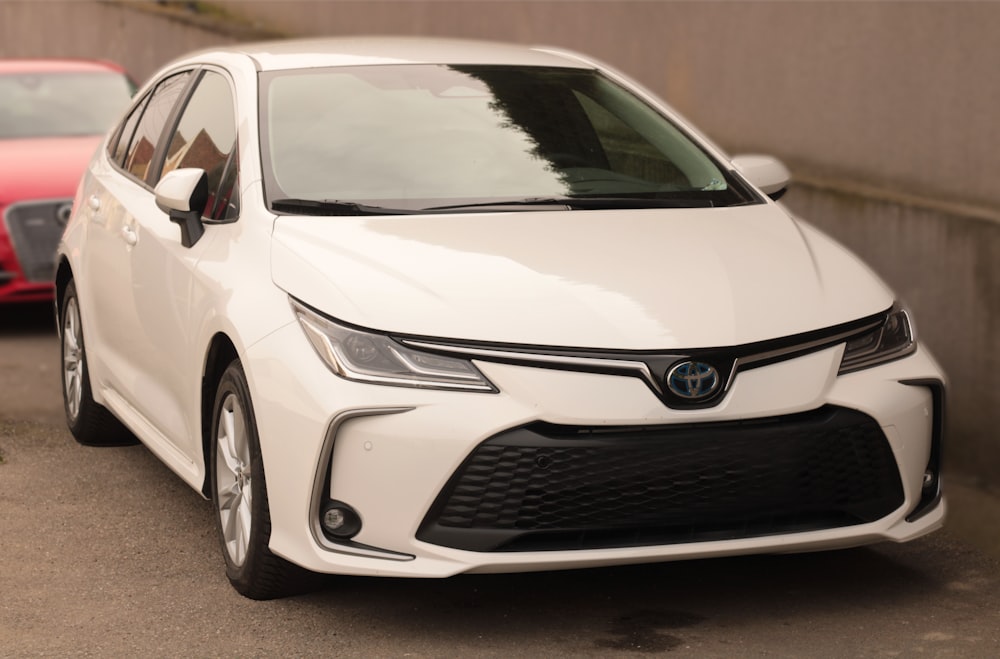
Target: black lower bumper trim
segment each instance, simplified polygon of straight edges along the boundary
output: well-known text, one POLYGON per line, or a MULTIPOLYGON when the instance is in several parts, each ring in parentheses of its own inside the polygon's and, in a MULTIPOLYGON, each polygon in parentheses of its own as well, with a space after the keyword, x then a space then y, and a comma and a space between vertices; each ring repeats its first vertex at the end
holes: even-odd
POLYGON ((646 427, 582 428, 538 423, 499 434, 479 445, 443 489, 418 531, 418 539, 435 544, 473 551, 527 551, 642 546, 752 537, 841 527, 875 521, 898 509, 904 502, 902 484, 891 448, 876 420, 858 411, 828 406, 806 413, 746 421, 646 427))

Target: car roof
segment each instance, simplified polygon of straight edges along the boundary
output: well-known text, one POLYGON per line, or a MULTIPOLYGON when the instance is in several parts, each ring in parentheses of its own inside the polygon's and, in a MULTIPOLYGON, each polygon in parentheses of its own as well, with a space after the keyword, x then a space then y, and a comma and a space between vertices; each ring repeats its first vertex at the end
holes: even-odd
POLYGON ((546 48, 484 41, 414 37, 341 37, 335 38, 289 40, 242 44, 207 52, 243 54, 253 59, 258 69, 264 71, 337 66, 350 66, 392 64, 443 64, 553 66, 579 68, 593 68, 593 64, 574 54, 546 48))
POLYGON ((124 69, 115 63, 105 61, 80 59, 38 58, 17 58, 15 59, 0 59, 0 74, 45 73, 109 72, 124 73, 124 69))

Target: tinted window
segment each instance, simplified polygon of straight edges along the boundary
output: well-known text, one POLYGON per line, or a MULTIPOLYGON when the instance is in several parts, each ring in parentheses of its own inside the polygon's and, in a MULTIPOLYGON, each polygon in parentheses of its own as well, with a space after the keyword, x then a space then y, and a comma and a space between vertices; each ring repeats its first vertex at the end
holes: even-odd
POLYGON ((215 219, 228 219, 236 216, 237 209, 233 191, 236 179, 236 130, 234 105, 229 84, 222 75, 212 72, 206 72, 195 89, 170 140, 161 175, 180 168, 201 168, 207 173, 210 196, 203 215, 215 219))
POLYGON ((144 180, 153 157, 156 146, 177 100, 186 87, 191 72, 185 72, 167 78, 157 86, 140 119, 136 130, 128 146, 123 167, 138 179, 144 180))

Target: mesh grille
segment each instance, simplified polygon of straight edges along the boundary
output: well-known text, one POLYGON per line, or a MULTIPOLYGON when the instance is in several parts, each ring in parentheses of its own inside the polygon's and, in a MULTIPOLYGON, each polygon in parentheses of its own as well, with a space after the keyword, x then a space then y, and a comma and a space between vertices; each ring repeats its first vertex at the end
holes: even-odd
POLYGON ((479 446, 456 473, 434 504, 417 537, 436 544, 479 551, 553 549, 640 545, 745 537, 834 527, 875 521, 903 505, 902 487, 893 453, 877 423, 865 414, 841 408, 827 407, 810 413, 745 422, 643 428, 587 429, 538 424, 497 435, 479 446))
POLYGON ((39 202, 21 203, 10 206, 4 215, 6 226, 20 265, 26 279, 32 282, 48 282, 54 279, 55 252, 63 231, 66 217, 59 219, 59 212, 73 202, 70 198, 39 202))

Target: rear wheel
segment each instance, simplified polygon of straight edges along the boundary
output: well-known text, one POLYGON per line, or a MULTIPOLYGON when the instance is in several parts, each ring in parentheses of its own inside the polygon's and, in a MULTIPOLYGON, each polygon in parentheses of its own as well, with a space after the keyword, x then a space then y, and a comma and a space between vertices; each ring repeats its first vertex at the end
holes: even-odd
POLYGON ((268 547, 271 527, 264 471, 255 419, 245 374, 239 360, 234 360, 224 373, 218 386, 213 415, 212 449, 210 456, 213 501, 217 526, 225 560, 227 576, 235 589, 248 598, 262 600, 285 596, 295 591, 305 571, 273 554, 268 547))
POLYGON ((95 446, 133 445, 138 440, 106 408, 94 401, 91 388, 78 298, 74 281, 69 281, 61 300, 61 351, 62 365, 61 372, 63 388, 64 408, 67 424, 74 438, 81 444, 95 446))

